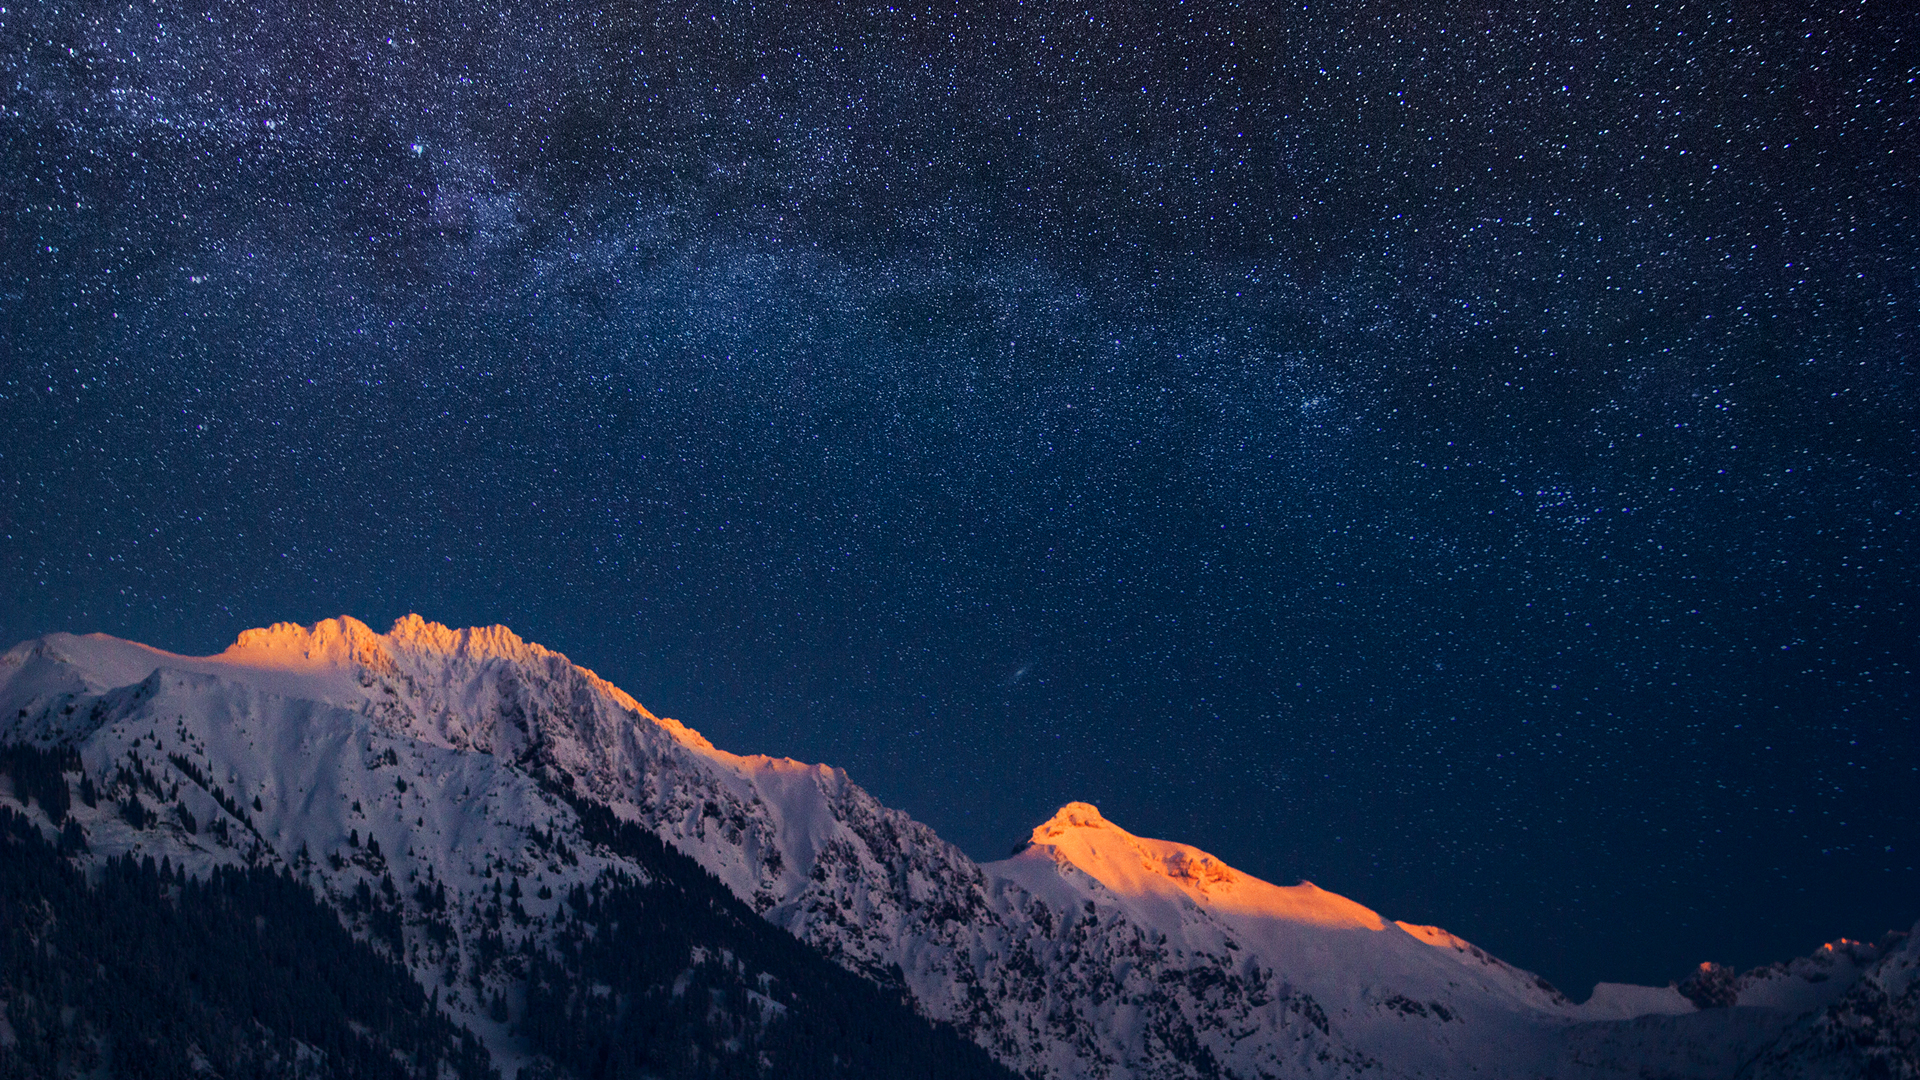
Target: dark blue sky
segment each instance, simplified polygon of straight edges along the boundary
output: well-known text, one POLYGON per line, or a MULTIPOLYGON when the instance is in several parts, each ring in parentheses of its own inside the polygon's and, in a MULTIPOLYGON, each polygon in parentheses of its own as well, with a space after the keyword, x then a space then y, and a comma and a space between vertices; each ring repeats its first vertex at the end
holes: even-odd
POLYGON ((1062 801, 1086 798, 1133 832, 1189 841, 1277 882, 1308 878, 1401 919, 1440 923, 1577 994, 1601 978, 1664 983, 1705 958, 1749 966, 1920 918, 1920 732, 1915 709, 1917 138, 1914 34, 1887 5, 1561 5, 1453 12, 1440 5, 778 5, 254 4, 33 4, 1 14, 0 227, 0 637, 98 629, 187 653, 219 650, 243 627, 351 613, 379 626, 410 610, 453 625, 499 622, 568 654, 731 749, 829 761, 983 859, 1000 855, 1062 801))

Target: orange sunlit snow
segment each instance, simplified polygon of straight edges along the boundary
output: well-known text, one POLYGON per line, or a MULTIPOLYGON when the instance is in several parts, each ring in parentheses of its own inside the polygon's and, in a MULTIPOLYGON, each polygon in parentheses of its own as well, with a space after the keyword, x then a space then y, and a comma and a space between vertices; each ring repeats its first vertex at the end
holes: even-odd
POLYGON ((1186 896, 1215 910, 1321 926, 1384 930, 1388 924, 1376 913, 1362 905, 1306 882, 1290 887, 1277 886, 1234 869, 1208 853, 1188 845, 1134 836, 1103 818, 1094 806, 1079 801, 1062 806, 1055 816, 1034 829, 1024 858, 1045 856, 1074 865, 1117 894, 1128 896, 1186 896))

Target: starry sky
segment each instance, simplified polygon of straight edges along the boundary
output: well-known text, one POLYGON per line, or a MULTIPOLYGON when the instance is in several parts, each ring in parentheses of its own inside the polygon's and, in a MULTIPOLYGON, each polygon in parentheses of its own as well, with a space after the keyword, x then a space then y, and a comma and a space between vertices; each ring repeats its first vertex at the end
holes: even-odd
POLYGON ((1749 967, 1920 919, 1915 332, 1920 331, 1920 48, 1895 3, 1242 4, 1216 0, 866 4, 151 0, 0 5, 0 638, 96 629, 191 654, 218 651, 244 627, 351 613, 380 628, 409 610, 452 625, 503 623, 574 658, 730 749, 828 761, 982 859, 999 857, 1063 801, 1085 798, 1133 832, 1190 842, 1278 883, 1307 878, 1400 919, 1441 924, 1582 997, 1596 979, 1666 983, 1703 959, 1749 967))

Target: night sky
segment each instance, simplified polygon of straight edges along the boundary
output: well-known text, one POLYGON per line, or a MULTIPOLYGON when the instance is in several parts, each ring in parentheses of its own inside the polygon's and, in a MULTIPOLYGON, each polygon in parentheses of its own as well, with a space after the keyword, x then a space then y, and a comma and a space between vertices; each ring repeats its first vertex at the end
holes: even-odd
POLYGON ((1920 36, 1897 4, 1240 5, 1231 3, 685 4, 28 0, 0 5, 0 639, 96 629, 190 654, 219 651, 244 627, 352 613, 380 629, 409 610, 452 625, 507 623, 734 749, 829 762, 982 859, 998 858, 1065 800, 1088 799, 1131 832, 1187 841, 1281 884, 1307 878, 1400 919, 1441 924, 1582 997, 1597 978, 1663 984, 1705 959, 1749 967, 1920 918, 1919 538, 1920 36))

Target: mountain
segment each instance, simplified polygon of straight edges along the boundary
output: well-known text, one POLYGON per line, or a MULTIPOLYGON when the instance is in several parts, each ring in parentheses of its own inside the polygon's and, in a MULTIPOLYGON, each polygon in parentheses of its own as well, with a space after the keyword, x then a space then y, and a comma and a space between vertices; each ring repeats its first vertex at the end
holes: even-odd
MULTIPOLYGON (((299 883, 453 1024, 477 1031, 503 1075, 568 1066, 579 1076, 1011 1077, 975 1045, 917 1015, 896 996, 839 968, 762 918, 685 855, 578 793, 697 735, 647 716, 625 696, 559 657, 498 630, 457 634, 412 619, 384 637, 346 620, 249 634, 219 658, 185 659, 107 637, 50 636, 0 657, 0 732, 15 810, 43 823, 50 841, 90 865, 160 867, 153 889, 184 903, 175 875, 212 881, 237 868, 299 883)), ((37 1050, 78 1076, 100 1061, 221 1061, 196 1034, 261 1026, 260 1046, 222 1044, 237 1070, 276 1066, 304 1076, 328 1043, 215 999, 198 1003, 203 1024, 156 1033, 121 1004, 79 1017, 95 1053, 63 1053, 72 1010, 113 995, 80 995, 62 978, 12 978, 5 987, 0 1070, 37 1050), (13 1019, 51 1013, 60 1023, 13 1024, 13 1019)), ((72 884, 25 897, 7 933, 16 953, 34 957, 100 936, 89 924, 59 917, 72 884)), ((187 972, 161 986, 201 986, 249 966, 245 956, 208 966, 181 940, 160 949, 187 972)), ((327 1034, 349 1046, 363 1021, 349 1010, 327 1034)), ((418 1075, 439 1075, 433 1056, 403 1044, 418 1075)), ((372 1075, 336 1053, 323 1076, 372 1075)))
POLYGON ((892 1059, 981 1072, 999 1066, 966 1056, 956 1031, 1006 1067, 1043 1078, 1269 1076, 1723 1076, 1761 1066, 1780 1076, 1835 1076, 1912 1064, 1911 941, 1841 946, 1804 961, 1739 977, 1712 968, 1677 988, 1602 986, 1581 1005, 1442 929, 1398 923, 1310 884, 1272 886, 1190 846, 1132 836, 1084 803, 1067 803, 1009 859, 979 865, 909 816, 882 806, 838 769, 726 752, 560 655, 497 627, 456 631, 409 616, 382 635, 349 618, 247 631, 222 655, 190 659, 104 636, 49 635, 0 656, 0 742, 58 751, 65 766, 13 769, 17 806, 84 866, 150 856, 197 880, 228 867, 288 875, 433 996, 439 1014, 476 1032, 502 1070, 659 1073, 686 1062, 619 1056, 637 1045, 702 1047, 699 1068, 800 1074, 801 1062, 851 1062, 886 1038, 892 1059))

